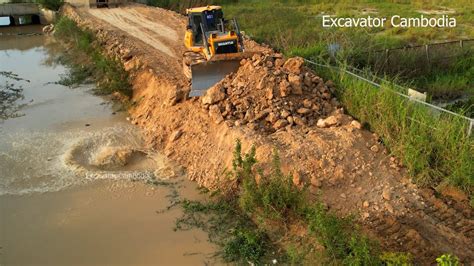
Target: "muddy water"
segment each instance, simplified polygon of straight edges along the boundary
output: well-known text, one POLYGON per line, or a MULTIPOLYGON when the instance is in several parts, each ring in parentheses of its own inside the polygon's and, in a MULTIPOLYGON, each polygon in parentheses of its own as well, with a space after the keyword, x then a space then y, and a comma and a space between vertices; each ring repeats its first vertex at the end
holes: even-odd
POLYGON ((24 98, 17 101, 20 108, 15 117, 0 122, 0 265, 200 265, 209 262, 215 247, 208 243, 204 231, 173 232, 174 222, 181 212, 180 208, 172 208, 168 211, 160 212, 176 200, 176 192, 183 197, 197 199, 203 197, 197 193, 195 185, 185 180, 179 168, 157 153, 146 148, 138 129, 129 124, 124 113, 114 112, 114 107, 104 99, 90 94, 91 85, 72 89, 53 83, 68 71, 65 67, 52 62, 51 55, 59 50, 48 36, 26 35, 18 36, 3 34, 0 38, 0 71, 10 71, 25 80, 13 80, 0 75, 0 85, 8 82, 18 88, 22 87, 24 98), (149 185, 147 181, 153 179, 165 180, 172 185, 162 186, 149 185))

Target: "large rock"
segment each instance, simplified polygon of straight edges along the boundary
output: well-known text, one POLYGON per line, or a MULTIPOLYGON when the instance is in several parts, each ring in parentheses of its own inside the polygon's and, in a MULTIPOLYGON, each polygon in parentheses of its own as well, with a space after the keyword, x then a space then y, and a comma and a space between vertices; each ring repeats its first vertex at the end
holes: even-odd
POLYGON ((225 94, 224 89, 221 83, 219 83, 210 88, 202 98, 201 100, 203 104, 213 104, 220 101, 224 99, 226 95, 225 94))
POLYGON ((289 74, 288 77, 288 79, 292 89, 291 92, 296 95, 302 95, 303 93, 302 80, 300 76, 301 75, 289 74))
POLYGON ((293 119, 295 124, 299 126, 303 126, 307 124, 306 123, 304 119, 298 116, 294 116, 293 119))
POLYGON ((224 121, 224 119, 222 115, 218 106, 216 105, 211 105, 209 109, 209 114, 213 121, 217 124, 219 124, 224 121))
POLYGON ((339 119, 335 116, 330 116, 325 119, 319 119, 317 122, 317 127, 324 128, 335 126, 340 124, 340 123, 339 119))
POLYGON ((273 124, 273 128, 278 130, 279 129, 284 127, 290 123, 288 121, 284 119, 279 119, 281 120, 276 121, 274 125, 273 124))
POLYGON ((290 84, 287 80, 284 80, 280 82, 279 86, 280 96, 282 97, 286 97, 291 93, 291 89, 290 84))
POLYGON ((361 123, 355 120, 354 119, 351 123, 351 126, 357 129, 362 129, 362 127, 361 123))
POLYGON ((284 63, 283 68, 286 72, 298 75, 301 73, 301 69, 303 64, 304 64, 304 59, 300 57, 295 57, 289 59, 284 63))
POLYGON ((303 102, 303 106, 306 108, 310 108, 312 107, 312 103, 311 100, 307 99, 306 98, 303 102))
POLYGON ((305 115, 310 113, 311 111, 310 109, 306 108, 302 107, 304 108, 299 108, 297 111, 298 115, 299 114, 305 115))
POLYGON ((275 64, 274 64, 276 68, 279 68, 283 66, 285 62, 283 59, 279 58, 275 60, 275 64))
POLYGON ((270 112, 266 118, 266 120, 272 124, 276 122, 278 120, 278 116, 273 112, 270 112))

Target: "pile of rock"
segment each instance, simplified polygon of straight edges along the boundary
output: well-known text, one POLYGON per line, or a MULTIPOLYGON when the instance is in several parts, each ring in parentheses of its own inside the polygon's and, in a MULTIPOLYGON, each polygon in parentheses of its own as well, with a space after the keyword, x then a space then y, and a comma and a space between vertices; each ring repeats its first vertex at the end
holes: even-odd
POLYGON ((296 126, 301 127, 315 125, 320 118, 325 117, 338 107, 338 102, 333 96, 334 86, 331 81, 325 82, 303 66, 304 60, 299 57, 292 58, 285 60, 281 54, 275 53, 255 54, 251 59, 245 59, 240 62, 241 66, 237 72, 228 76, 210 89, 201 99, 202 106, 208 110, 210 115, 216 123, 226 122, 230 126, 247 125, 254 129, 271 132, 284 128, 296 126))

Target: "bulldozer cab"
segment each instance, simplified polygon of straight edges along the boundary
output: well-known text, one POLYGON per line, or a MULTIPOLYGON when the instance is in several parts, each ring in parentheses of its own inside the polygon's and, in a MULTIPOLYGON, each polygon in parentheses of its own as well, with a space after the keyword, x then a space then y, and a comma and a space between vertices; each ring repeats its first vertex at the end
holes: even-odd
POLYGON ((203 46, 203 34, 202 30, 204 29, 205 33, 219 31, 219 25, 223 20, 223 13, 220 6, 206 6, 208 7, 194 8, 188 9, 187 12, 189 21, 188 22, 188 29, 191 29, 193 33, 193 42, 195 46, 203 46), (200 28, 202 24, 203 28, 200 28))

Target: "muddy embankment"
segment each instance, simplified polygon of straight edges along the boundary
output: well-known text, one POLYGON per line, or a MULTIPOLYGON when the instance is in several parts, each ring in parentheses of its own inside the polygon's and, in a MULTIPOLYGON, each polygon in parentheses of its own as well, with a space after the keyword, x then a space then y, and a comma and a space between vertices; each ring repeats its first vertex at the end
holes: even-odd
POLYGON ((431 264, 438 255, 448 252, 455 254, 467 263, 474 262, 474 224, 471 210, 465 197, 450 192, 438 198, 431 189, 422 189, 413 184, 401 165, 379 142, 379 137, 361 128, 360 124, 342 111, 331 93, 333 85, 320 79, 317 75, 300 65, 301 61, 297 59, 286 60, 265 47, 249 42, 248 48, 263 51, 260 55, 243 62, 239 71, 221 82, 202 98, 184 99, 190 85, 183 75, 181 54, 184 50, 182 43, 186 19, 170 11, 138 5, 132 5, 114 9, 77 10, 66 5, 61 12, 74 20, 82 27, 92 30, 108 54, 122 61, 133 85, 133 106, 130 111, 132 122, 145 130, 149 145, 164 152, 169 158, 185 167, 189 178, 206 187, 217 186, 224 170, 231 166, 232 152, 237 138, 242 140, 244 151, 256 144, 258 161, 264 164, 269 161, 274 146, 280 151, 284 170, 293 172, 295 184, 308 183, 313 193, 321 192, 322 199, 330 209, 341 215, 355 214, 366 232, 379 240, 385 250, 412 252, 418 263, 431 264))

